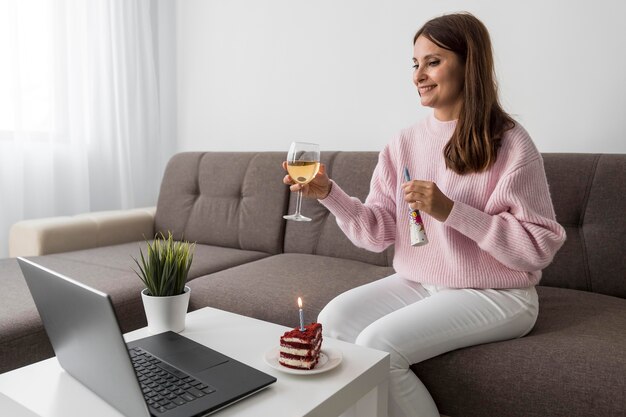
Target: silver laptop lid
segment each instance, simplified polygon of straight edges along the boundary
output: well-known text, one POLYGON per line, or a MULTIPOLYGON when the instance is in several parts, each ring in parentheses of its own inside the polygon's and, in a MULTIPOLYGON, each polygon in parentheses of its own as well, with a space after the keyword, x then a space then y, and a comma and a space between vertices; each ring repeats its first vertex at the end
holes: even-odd
POLYGON ((109 296, 24 258, 17 258, 60 365, 71 375, 125 415, 130 417, 150 415, 137 379, 109 296))

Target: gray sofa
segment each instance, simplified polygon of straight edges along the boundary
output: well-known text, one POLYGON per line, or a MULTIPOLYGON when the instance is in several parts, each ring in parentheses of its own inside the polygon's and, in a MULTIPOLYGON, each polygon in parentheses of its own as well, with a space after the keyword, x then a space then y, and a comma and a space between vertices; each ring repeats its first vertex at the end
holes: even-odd
MULTIPOLYGON (((339 293, 391 274, 392 248, 382 253, 373 253, 354 247, 338 228, 334 219, 317 201, 304 201, 303 212, 314 219, 311 223, 285 222, 281 215, 293 211, 295 199, 281 182, 283 153, 181 153, 171 159, 164 175, 155 215, 146 211, 126 217, 122 213, 103 220, 82 218, 21 223, 13 232, 11 246, 20 248, 13 255, 33 255, 34 260, 110 294, 125 332, 146 325, 140 295, 141 283, 130 269, 143 244, 141 235, 135 236, 128 230, 142 230, 144 234, 172 231, 176 237, 198 242, 188 285, 192 288, 190 310, 210 306, 289 326, 297 326, 294 302, 299 295, 305 300, 306 321, 313 321, 326 303, 339 293), (79 237, 63 240, 63 236, 80 236, 83 229, 98 237, 76 248, 79 237), (130 217, 142 218, 143 226, 135 229, 125 224, 130 217), (114 229, 120 229, 119 237, 111 236, 114 229)), ((534 331, 522 339, 486 344, 453 351, 413 366, 414 371, 430 390, 442 414, 453 416, 516 416, 523 417, 626 416, 626 155, 594 154, 544 154, 545 167, 558 220, 567 230, 568 240, 544 274, 539 288, 540 312, 534 331)), ((0 260, 0 373, 53 355, 37 313, 14 258, 0 260)), ((330 174, 349 194, 365 199, 378 154, 372 152, 326 152, 322 156, 330 174)))

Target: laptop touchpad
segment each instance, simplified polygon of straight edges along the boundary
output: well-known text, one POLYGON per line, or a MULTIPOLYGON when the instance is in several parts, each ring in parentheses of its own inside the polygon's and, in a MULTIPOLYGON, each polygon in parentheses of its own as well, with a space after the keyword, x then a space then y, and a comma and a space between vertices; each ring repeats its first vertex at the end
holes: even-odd
POLYGON ((162 359, 171 364, 178 367, 187 372, 198 372, 218 365, 228 361, 228 357, 204 347, 194 347, 194 348, 162 357, 162 359))

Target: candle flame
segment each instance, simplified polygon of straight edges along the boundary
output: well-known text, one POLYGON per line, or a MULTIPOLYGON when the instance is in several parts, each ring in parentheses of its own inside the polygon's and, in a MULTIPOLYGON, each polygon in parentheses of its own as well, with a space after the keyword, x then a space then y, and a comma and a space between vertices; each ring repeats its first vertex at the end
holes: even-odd
POLYGON ((298 304, 299 308, 302 308, 302 300, 299 296, 298 298, 298 304))

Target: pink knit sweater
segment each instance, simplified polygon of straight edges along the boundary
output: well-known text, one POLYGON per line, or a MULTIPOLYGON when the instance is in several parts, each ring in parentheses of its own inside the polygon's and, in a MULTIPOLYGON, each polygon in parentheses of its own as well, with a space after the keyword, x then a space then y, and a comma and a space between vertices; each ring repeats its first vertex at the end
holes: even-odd
POLYGON ((528 134, 519 124, 504 135, 496 163, 485 173, 459 175, 446 168, 442 150, 454 131, 457 121, 441 122, 432 115, 421 122, 400 132, 381 152, 372 178, 369 195, 364 203, 347 195, 335 182, 328 197, 319 201, 335 215, 339 226, 354 244, 372 251, 379 252, 395 243, 394 269, 403 277, 419 282, 457 288, 519 288, 538 284, 542 270, 549 264, 565 239, 565 230, 556 222, 541 156, 528 134), (404 182, 402 170, 407 166, 412 178, 435 182, 442 192, 455 203, 446 222, 439 222, 424 212, 422 216, 429 243, 420 247, 410 246, 408 209, 400 185, 404 182))

